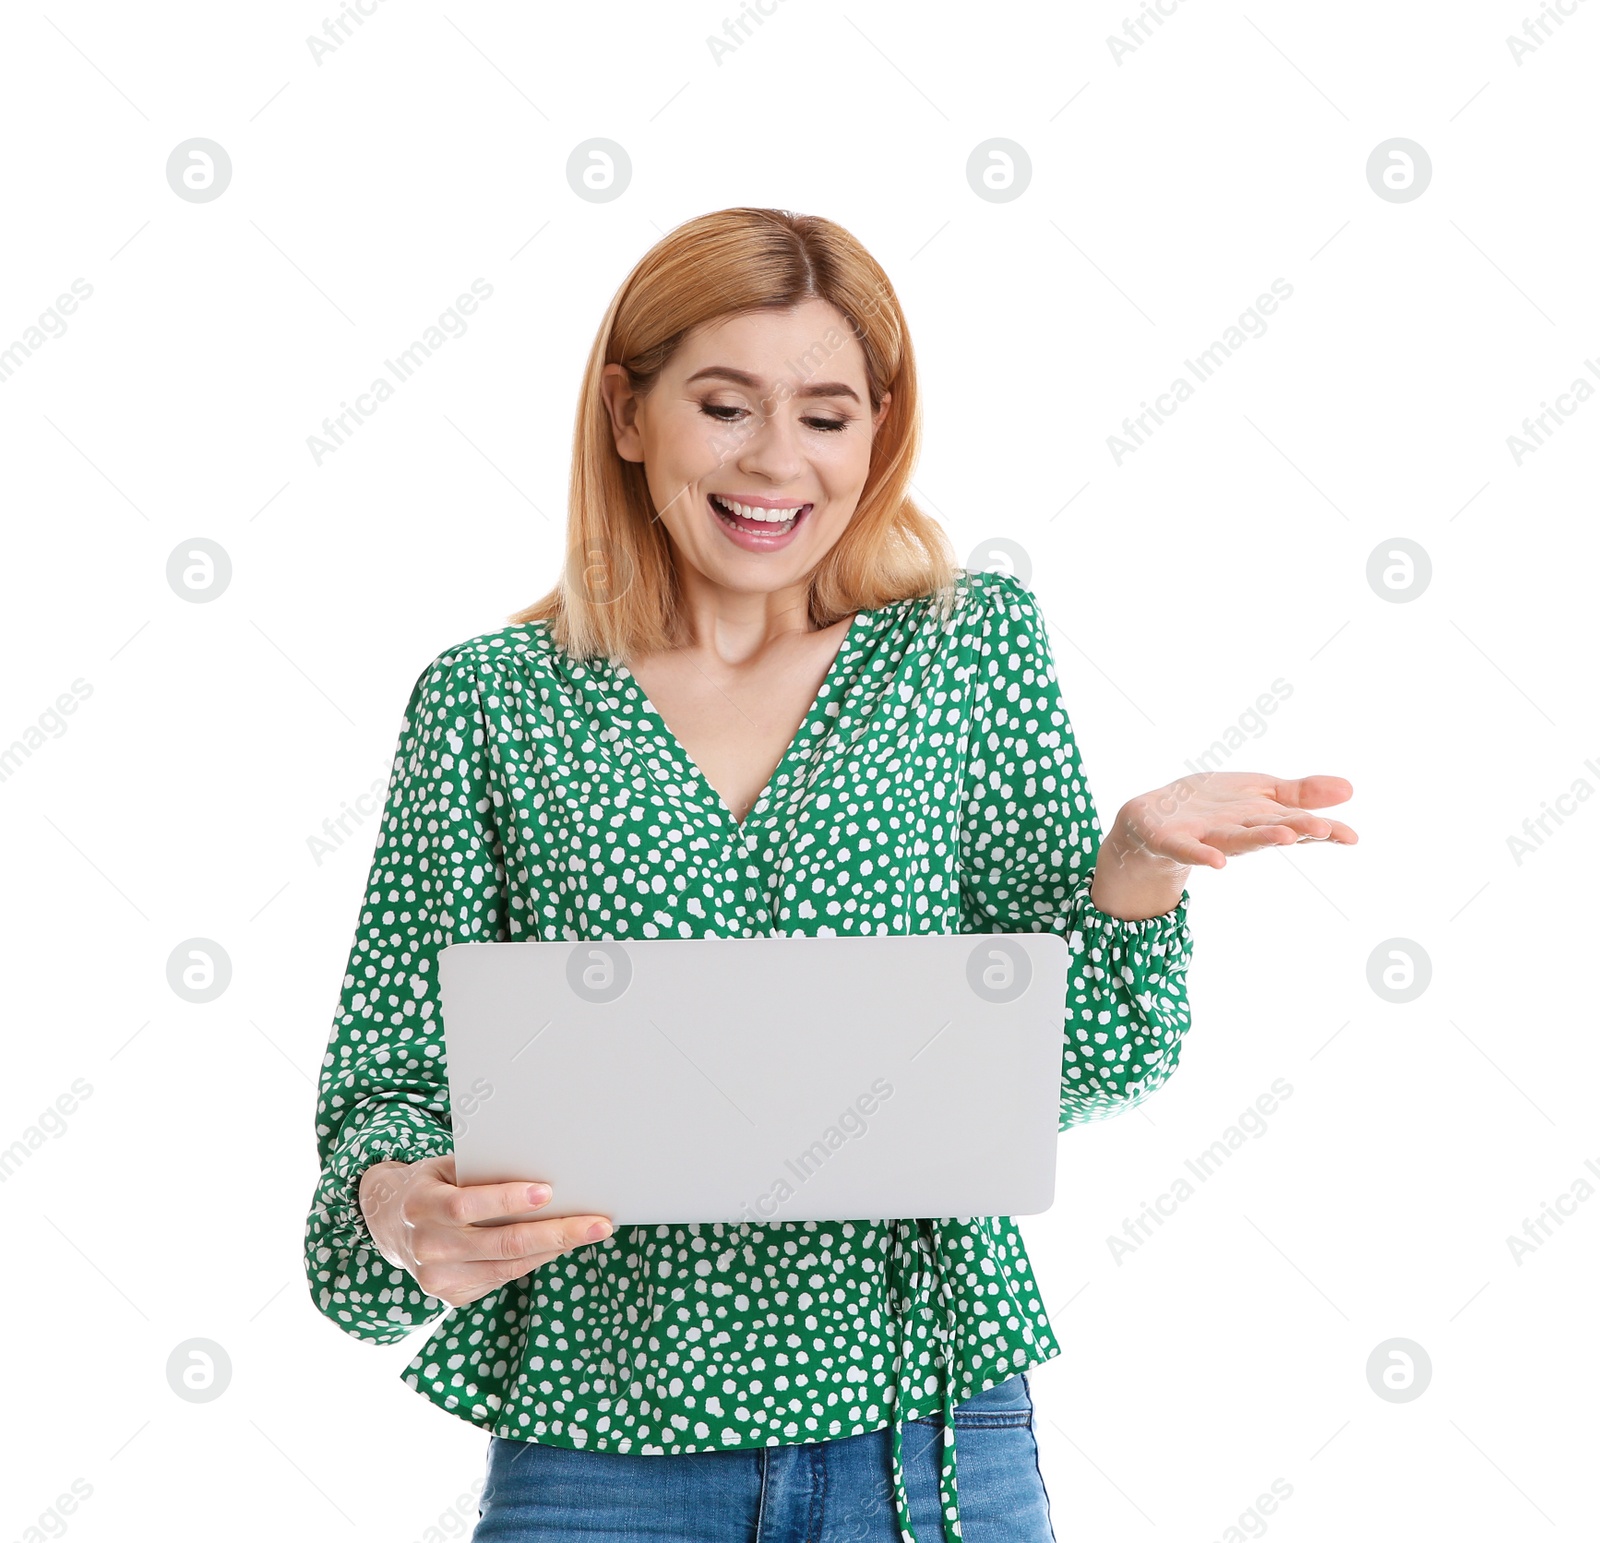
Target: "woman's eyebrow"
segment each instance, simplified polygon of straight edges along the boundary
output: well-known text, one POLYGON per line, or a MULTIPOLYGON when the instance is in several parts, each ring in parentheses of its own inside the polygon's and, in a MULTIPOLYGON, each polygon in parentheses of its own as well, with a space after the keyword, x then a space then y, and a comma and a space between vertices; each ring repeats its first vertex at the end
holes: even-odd
MULTIPOLYGON (((758 389, 765 384, 760 378, 748 372, 725 366, 708 366, 687 377, 686 385, 705 378, 720 378, 748 388, 758 389)), ((792 394, 799 397, 847 397, 859 405, 860 399, 856 391, 843 382, 810 382, 797 387, 792 394)))

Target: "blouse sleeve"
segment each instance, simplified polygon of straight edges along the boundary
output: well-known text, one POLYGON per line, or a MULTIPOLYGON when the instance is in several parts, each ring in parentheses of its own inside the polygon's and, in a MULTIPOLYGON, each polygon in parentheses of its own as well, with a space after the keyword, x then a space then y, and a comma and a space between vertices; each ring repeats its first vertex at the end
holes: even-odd
POLYGON ((1143 1102, 1174 1073, 1190 1018, 1185 976, 1192 956, 1186 888, 1171 911, 1145 920, 1121 920, 1099 910, 1088 897, 1101 841, 1100 826, 1059 688, 1043 615, 1032 592, 1009 574, 976 574, 980 612, 960 845, 962 903, 970 932, 1054 931, 1069 942, 1059 1129, 1114 1116, 1143 1102))
POLYGON ((377 1252, 360 1208, 357 1189, 365 1168, 384 1160, 411 1162, 454 1151, 435 958, 447 942, 505 940, 503 855, 493 821, 487 761, 489 752, 477 675, 470 655, 457 650, 436 657, 418 677, 405 710, 366 888, 319 1082, 316 1134, 321 1170, 305 1227, 304 1258, 309 1286, 320 1311, 357 1339, 388 1344, 439 1315, 447 1306, 377 1252))

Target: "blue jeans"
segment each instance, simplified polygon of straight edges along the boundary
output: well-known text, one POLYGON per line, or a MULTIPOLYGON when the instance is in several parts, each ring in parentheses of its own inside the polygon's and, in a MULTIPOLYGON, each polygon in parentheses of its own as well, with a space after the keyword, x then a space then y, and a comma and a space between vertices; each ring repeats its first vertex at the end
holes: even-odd
MULTIPOLYGON (((471 1543, 725 1543, 899 1543, 890 1484, 890 1429, 805 1444, 685 1454, 641 1455, 578 1450, 491 1437, 479 1521, 471 1543)), ((1033 1429, 1034 1410, 1026 1376, 1021 1373, 955 1407, 962 1543, 1052 1543, 1054 1539, 1033 1429)), ((939 1417, 907 1421, 903 1438, 903 1464, 917 1537, 933 1543, 942 1537, 938 1503, 939 1417)))

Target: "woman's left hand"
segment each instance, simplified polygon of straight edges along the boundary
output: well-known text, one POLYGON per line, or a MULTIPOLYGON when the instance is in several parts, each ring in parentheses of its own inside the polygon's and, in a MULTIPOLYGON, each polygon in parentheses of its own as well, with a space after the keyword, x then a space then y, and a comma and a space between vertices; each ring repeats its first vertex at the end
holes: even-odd
POLYGON ((1237 772, 1192 774, 1124 804, 1100 848, 1089 898, 1100 911, 1127 919, 1143 919, 1171 910, 1181 896, 1191 865, 1225 868, 1228 858, 1267 847, 1312 840, 1355 845, 1358 836, 1348 824, 1317 815, 1315 809, 1348 801, 1354 789, 1346 779, 1326 774, 1285 780, 1267 774, 1237 772))

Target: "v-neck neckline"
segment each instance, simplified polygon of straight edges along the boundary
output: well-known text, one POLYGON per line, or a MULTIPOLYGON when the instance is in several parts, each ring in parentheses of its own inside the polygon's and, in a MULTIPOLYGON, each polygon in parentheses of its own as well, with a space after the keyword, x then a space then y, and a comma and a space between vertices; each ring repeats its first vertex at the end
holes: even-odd
POLYGON ((826 713, 826 704, 834 698, 834 688, 848 656, 852 655, 858 634, 866 629, 884 608, 858 609, 833 657, 815 695, 796 732, 743 818, 739 819, 666 722, 633 673, 625 664, 611 663, 611 667, 633 697, 640 716, 651 725, 696 790, 698 798, 739 836, 747 835, 765 814, 776 790, 805 746, 824 737, 814 733, 814 725, 826 713))

